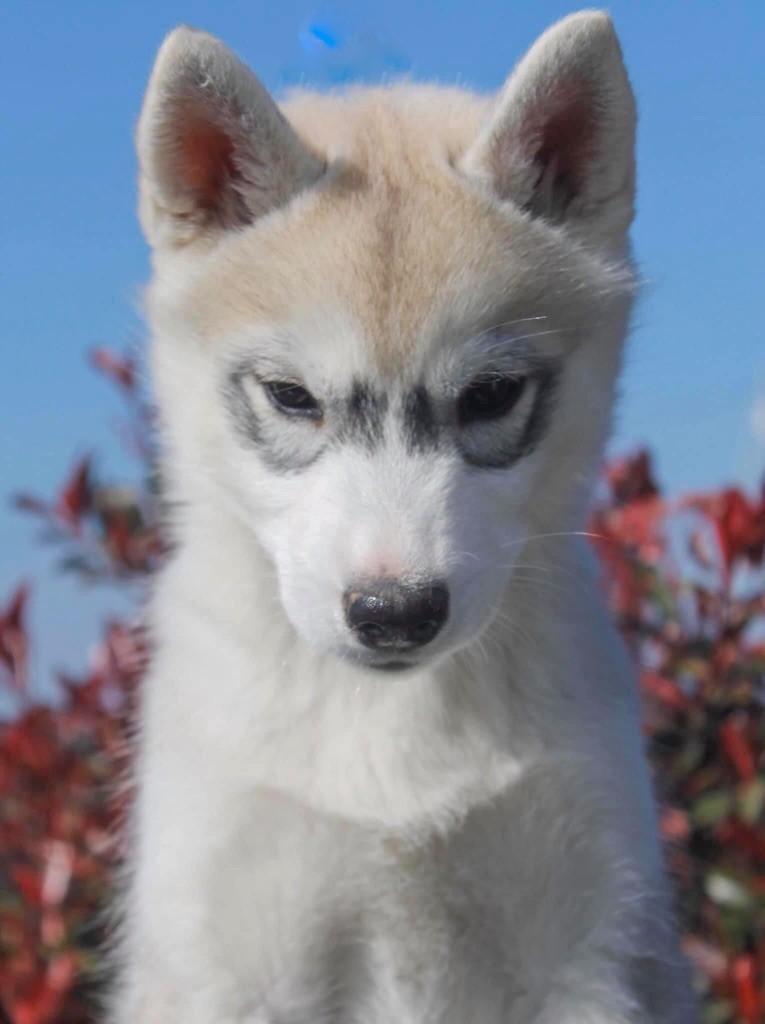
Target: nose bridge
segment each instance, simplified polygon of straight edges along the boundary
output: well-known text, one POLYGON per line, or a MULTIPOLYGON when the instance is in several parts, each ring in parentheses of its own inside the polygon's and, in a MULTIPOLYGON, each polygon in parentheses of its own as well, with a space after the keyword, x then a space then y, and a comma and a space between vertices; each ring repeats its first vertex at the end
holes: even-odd
POLYGON ((446 460, 431 452, 428 457, 407 451, 394 439, 366 457, 362 473, 351 484, 353 507, 350 521, 354 523, 359 554, 368 564, 356 567, 358 573, 370 576, 421 574, 427 579, 439 574, 445 560, 448 544, 451 479, 446 460), (390 564, 377 566, 380 561, 390 564))

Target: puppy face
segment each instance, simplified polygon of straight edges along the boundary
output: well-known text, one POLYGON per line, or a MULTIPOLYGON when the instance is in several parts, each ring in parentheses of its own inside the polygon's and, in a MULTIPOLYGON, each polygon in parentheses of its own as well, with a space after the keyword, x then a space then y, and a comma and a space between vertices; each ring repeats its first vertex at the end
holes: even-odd
POLYGON ((166 45, 151 86, 141 128, 144 224, 155 243, 157 276, 150 298, 155 335, 155 375, 176 486, 187 503, 232 509, 273 563, 282 607, 297 631, 312 646, 381 673, 427 665, 479 637, 495 618, 529 536, 576 526, 607 427, 631 291, 631 276, 621 257, 632 199, 631 150, 615 117, 601 121, 604 95, 631 115, 615 39, 601 16, 589 17, 554 46, 561 69, 532 51, 495 104, 457 91, 409 88, 359 93, 349 98, 300 97, 281 112, 221 45, 194 32, 166 45))

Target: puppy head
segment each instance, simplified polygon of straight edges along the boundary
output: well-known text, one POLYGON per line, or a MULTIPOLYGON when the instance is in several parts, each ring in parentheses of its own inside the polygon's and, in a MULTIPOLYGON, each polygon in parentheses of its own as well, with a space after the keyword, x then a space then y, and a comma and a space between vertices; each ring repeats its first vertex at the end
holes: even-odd
POLYGON ((332 96, 299 95, 279 109, 258 81, 220 42, 205 34, 180 28, 165 41, 152 76, 138 131, 142 223, 154 251, 155 277, 150 293, 155 378, 173 487, 188 507, 226 508, 238 516, 275 565, 282 605, 297 631, 314 646, 380 671, 420 666, 474 640, 495 617, 528 537, 578 526, 607 429, 633 285, 626 255, 634 192, 634 106, 616 38, 606 15, 588 13, 569 17, 542 36, 493 100, 450 89, 410 86, 332 96))

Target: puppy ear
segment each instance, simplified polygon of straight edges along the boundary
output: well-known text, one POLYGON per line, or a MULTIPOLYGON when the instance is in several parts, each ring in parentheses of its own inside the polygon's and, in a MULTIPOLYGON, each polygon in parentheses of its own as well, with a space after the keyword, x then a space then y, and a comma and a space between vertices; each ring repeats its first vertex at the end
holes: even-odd
POLYGON ((140 220, 151 245, 179 245, 193 240, 203 233, 239 227, 288 201, 293 195, 317 181, 325 164, 302 143, 259 80, 217 38, 183 26, 170 34, 162 44, 151 76, 137 130, 137 146, 140 168, 140 220))
POLYGON ((479 178, 503 199, 511 200, 535 216, 557 223, 567 222, 586 232, 613 238, 623 236, 633 216, 634 178, 635 104, 611 19, 603 12, 582 12, 563 19, 542 35, 516 68, 500 92, 478 137, 463 159, 463 170, 479 178))

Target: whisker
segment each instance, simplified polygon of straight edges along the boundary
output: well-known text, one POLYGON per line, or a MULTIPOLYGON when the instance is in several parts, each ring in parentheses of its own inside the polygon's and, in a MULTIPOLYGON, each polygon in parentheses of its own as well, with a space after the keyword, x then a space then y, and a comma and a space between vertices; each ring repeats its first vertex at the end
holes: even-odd
POLYGON ((587 531, 564 531, 562 532, 555 532, 539 534, 515 540, 502 545, 503 549, 508 548, 536 540, 560 537, 571 537, 578 536, 604 540, 608 539, 604 535, 587 531))
POLYGON ((518 324, 542 321, 550 318, 546 315, 536 315, 538 316, 523 317, 495 323, 484 329, 473 337, 478 339, 494 330, 500 329, 506 327, 516 326, 518 324))
POLYGON ((500 567, 510 569, 515 568, 519 568, 523 570, 534 570, 542 572, 559 572, 564 574, 588 596, 592 596, 594 592, 592 587, 587 585, 587 583, 569 566, 553 564, 541 565, 534 565, 526 563, 515 566, 510 564, 500 567))
POLYGON ((563 585, 555 583, 551 581, 532 577, 520 576, 514 574, 510 581, 515 581, 535 586, 541 586, 553 589, 560 593, 566 593, 566 589, 563 585))
POLYGON ((474 553, 469 551, 459 551, 454 553, 455 564, 460 564, 458 559, 468 557, 480 562, 480 558, 474 553))
MULTIPOLYGON (((554 328, 546 330, 526 333, 521 335, 513 335, 510 337, 499 339, 493 344, 485 346, 481 345, 479 349, 481 354, 490 353, 499 348, 507 348, 513 345, 521 342, 549 336, 554 334, 569 333, 575 329, 554 328)), ((479 342, 486 334, 482 334, 472 340, 479 342)))
MULTIPOLYGON (((530 331, 525 334, 512 336, 500 339, 494 345, 482 350, 491 351, 495 348, 509 345, 526 340, 533 340, 534 338, 548 336, 552 334, 567 334, 594 329, 603 325, 604 321, 599 320, 585 323, 562 326, 541 331, 530 331)), ((495 331, 511 327, 518 323, 550 319, 546 316, 525 318, 520 320, 501 322, 493 325, 483 330, 471 338, 471 342, 478 342, 483 338, 495 331)))
MULTIPOLYGON (((531 634, 506 612, 500 611, 495 618, 494 623, 507 627, 512 635, 520 637, 528 648, 533 647, 533 638, 531 634)), ((504 648, 498 638, 492 637, 496 643, 501 653, 504 648)))

